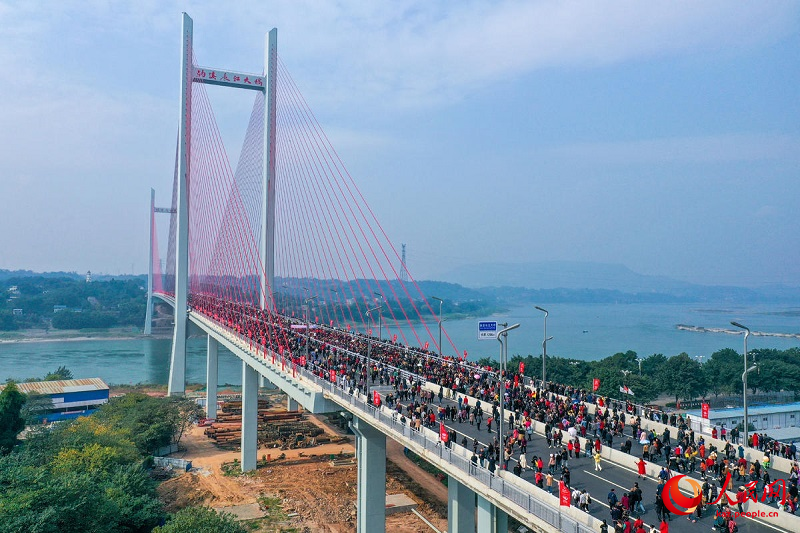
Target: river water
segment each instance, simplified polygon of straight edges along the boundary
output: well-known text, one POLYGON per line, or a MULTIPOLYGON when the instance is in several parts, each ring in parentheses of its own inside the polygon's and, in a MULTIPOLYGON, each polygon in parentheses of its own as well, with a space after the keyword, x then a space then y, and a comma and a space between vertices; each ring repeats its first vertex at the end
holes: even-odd
MULTIPOLYGON (((794 334, 800 333, 800 306, 750 306, 665 304, 552 304, 542 306, 548 309, 548 335, 554 337, 548 344, 548 355, 571 357, 587 360, 599 359, 621 351, 632 350, 643 356, 659 353, 669 356, 685 351, 692 356, 708 356, 722 348, 742 349, 742 336, 677 330, 676 324, 733 329, 728 323, 734 319, 757 331, 794 334)), ((75 377, 99 377, 112 384, 154 383, 165 384, 168 378, 171 339, 135 338, 119 340, 61 341, 0 344, 0 383, 9 378, 20 380, 31 377, 40 377, 63 365, 70 369, 75 377)), ((513 308, 506 314, 484 318, 501 322, 520 323, 520 328, 509 334, 509 355, 541 354, 543 314, 530 306, 513 308)), ((477 319, 446 320, 445 329, 459 351, 467 350, 471 361, 484 356, 498 357, 499 342, 477 340, 477 319)), ((205 382, 205 338, 190 338, 188 342, 187 381, 205 382)), ((241 362, 220 347, 219 383, 236 385, 241 383, 241 362)), ((750 336, 748 348, 767 348, 786 349, 800 346, 800 339, 750 336)), ((400 332, 389 325, 384 325, 384 336, 400 332)), ((453 354, 453 349, 445 338, 443 351, 453 354)), ((435 338, 439 334, 435 323, 429 328, 435 338)), ((414 339, 413 334, 405 328, 406 338, 414 339)))

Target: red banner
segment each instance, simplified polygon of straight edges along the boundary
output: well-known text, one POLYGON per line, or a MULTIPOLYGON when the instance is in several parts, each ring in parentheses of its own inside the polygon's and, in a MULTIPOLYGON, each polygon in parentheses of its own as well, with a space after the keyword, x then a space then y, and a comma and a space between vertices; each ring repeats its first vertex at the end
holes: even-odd
POLYGON ((520 374, 524 374, 524 369, 525 367, 524 362, 520 362, 519 365, 519 372, 520 374))
POLYGON ((392 337, 392 342, 395 343, 396 343, 397 339, 397 334, 394 334, 392 337))
POLYGON ((381 402, 380 394, 377 390, 373 390, 373 404, 376 406, 380 406, 381 402))
POLYGON ((710 406, 708 403, 702 403, 701 408, 701 415, 703 419, 707 419, 709 418, 709 414, 710 406))
POLYGON ((440 423, 439 433, 440 437, 440 440, 445 443, 449 441, 449 434, 447 430, 447 429, 443 423, 440 423))
POLYGON ((514 388, 517 388, 519 385, 519 375, 515 375, 514 378, 514 388))
POLYGON ((468 354, 467 350, 464 350, 463 356, 463 360, 466 361, 467 361, 468 354))
POLYGON ((600 387, 600 379, 596 378, 594 378, 593 381, 593 391, 597 391, 600 387))
POLYGON ((335 383, 336 381, 336 371, 333 369, 332 368, 329 372, 330 380, 335 383))
POLYGON ((565 484, 563 481, 559 481, 559 494, 560 506, 567 506, 567 507, 571 506, 571 492, 569 488, 565 484))
POLYGON ((424 345, 424 350, 428 350, 429 346, 429 342, 427 340, 424 345))

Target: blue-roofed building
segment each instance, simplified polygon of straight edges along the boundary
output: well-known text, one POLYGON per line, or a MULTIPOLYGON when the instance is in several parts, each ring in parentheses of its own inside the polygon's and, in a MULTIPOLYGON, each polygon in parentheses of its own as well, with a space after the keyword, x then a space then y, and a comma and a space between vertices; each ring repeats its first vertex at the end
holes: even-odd
MULTIPOLYGON (((88 378, 84 379, 18 383, 17 388, 24 394, 34 393, 49 397, 51 406, 45 408, 39 417, 43 423, 71 419, 92 414, 101 405, 109 401, 109 387, 101 378, 88 378)), ((0 391, 4 387, 0 386, 0 391)))

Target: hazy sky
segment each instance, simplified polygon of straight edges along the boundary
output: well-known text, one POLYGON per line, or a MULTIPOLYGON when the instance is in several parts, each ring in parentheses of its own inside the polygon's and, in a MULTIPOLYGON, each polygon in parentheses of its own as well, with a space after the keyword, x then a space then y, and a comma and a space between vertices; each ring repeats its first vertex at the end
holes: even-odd
MULTIPOLYGON (((181 10, 194 17, 196 55, 201 64, 254 72, 263 70, 264 35, 272 26, 279 29, 279 54, 393 241, 408 243, 408 267, 417 278, 428 279, 462 262, 568 260, 622 263, 641 273, 666 275, 695 282, 749 285, 778 282, 800 286, 800 2, 714 2, 359 1, 115 2, 91 1, 0 1, 0 63, 4 77, 0 90, 0 268, 144 273, 147 263, 149 188, 155 186, 159 205, 169 204, 177 127, 181 10)), ((253 98, 252 92, 209 90, 232 161, 237 158, 253 98)))

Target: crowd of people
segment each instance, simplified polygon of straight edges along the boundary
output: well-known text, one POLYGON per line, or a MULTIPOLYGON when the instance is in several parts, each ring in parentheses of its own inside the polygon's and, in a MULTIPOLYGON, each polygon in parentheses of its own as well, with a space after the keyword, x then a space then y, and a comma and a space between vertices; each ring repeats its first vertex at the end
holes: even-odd
MULTIPOLYGON (((485 428, 490 437, 485 445, 463 434, 461 445, 472 448, 471 462, 494 473, 499 466, 506 469, 513 460, 513 473, 520 475, 529 470, 537 487, 555 493, 559 481, 571 489, 574 505, 588 512, 592 497, 584 490, 572 489, 569 459, 591 455, 597 470, 601 470, 601 448, 618 443, 621 450, 633 453, 634 441, 641 446, 639 477, 646 475, 646 463, 663 463, 654 505, 660 525, 657 531, 666 532, 671 517, 661 498, 661 489, 672 474, 698 472, 703 483, 703 504, 698 506, 692 519, 700 518, 705 507, 718 499, 720 490, 730 474, 733 481, 749 483, 744 497, 758 495, 775 502, 770 471, 772 454, 794 459, 797 447, 767 440, 755 433, 749 443, 764 452, 764 460, 748 462, 737 431, 720 434, 725 445, 721 450, 696 433, 681 414, 638 408, 629 403, 600 397, 589 391, 562 384, 534 382, 518 372, 508 371, 503 376, 493 367, 475 367, 457 359, 332 327, 315 326, 306 330, 301 321, 267 312, 259 308, 208 296, 192 295, 190 306, 243 336, 266 353, 277 354, 325 379, 332 379, 353 394, 364 394, 371 403, 370 386, 389 385, 393 391, 379 400, 398 413, 400 420, 414 428, 433 427, 444 421, 485 428), (527 447, 532 437, 534 420, 543 424, 549 457, 537 456, 527 457, 527 447), (642 427, 642 417, 672 426, 659 434, 642 427), (438 385, 438 393, 425 389, 425 381, 438 385), (502 409, 503 433, 497 432, 502 409), (442 405, 445 396, 456 405, 442 405)), ((610 519, 615 531, 647 533, 643 520, 645 495, 637 483, 618 498, 613 489, 608 496, 610 519)), ((794 462, 787 481, 786 511, 795 512, 798 505, 798 466, 794 462)), ((460 441, 452 429, 446 444, 460 441)), ((729 528, 731 521, 714 525, 729 528)))

